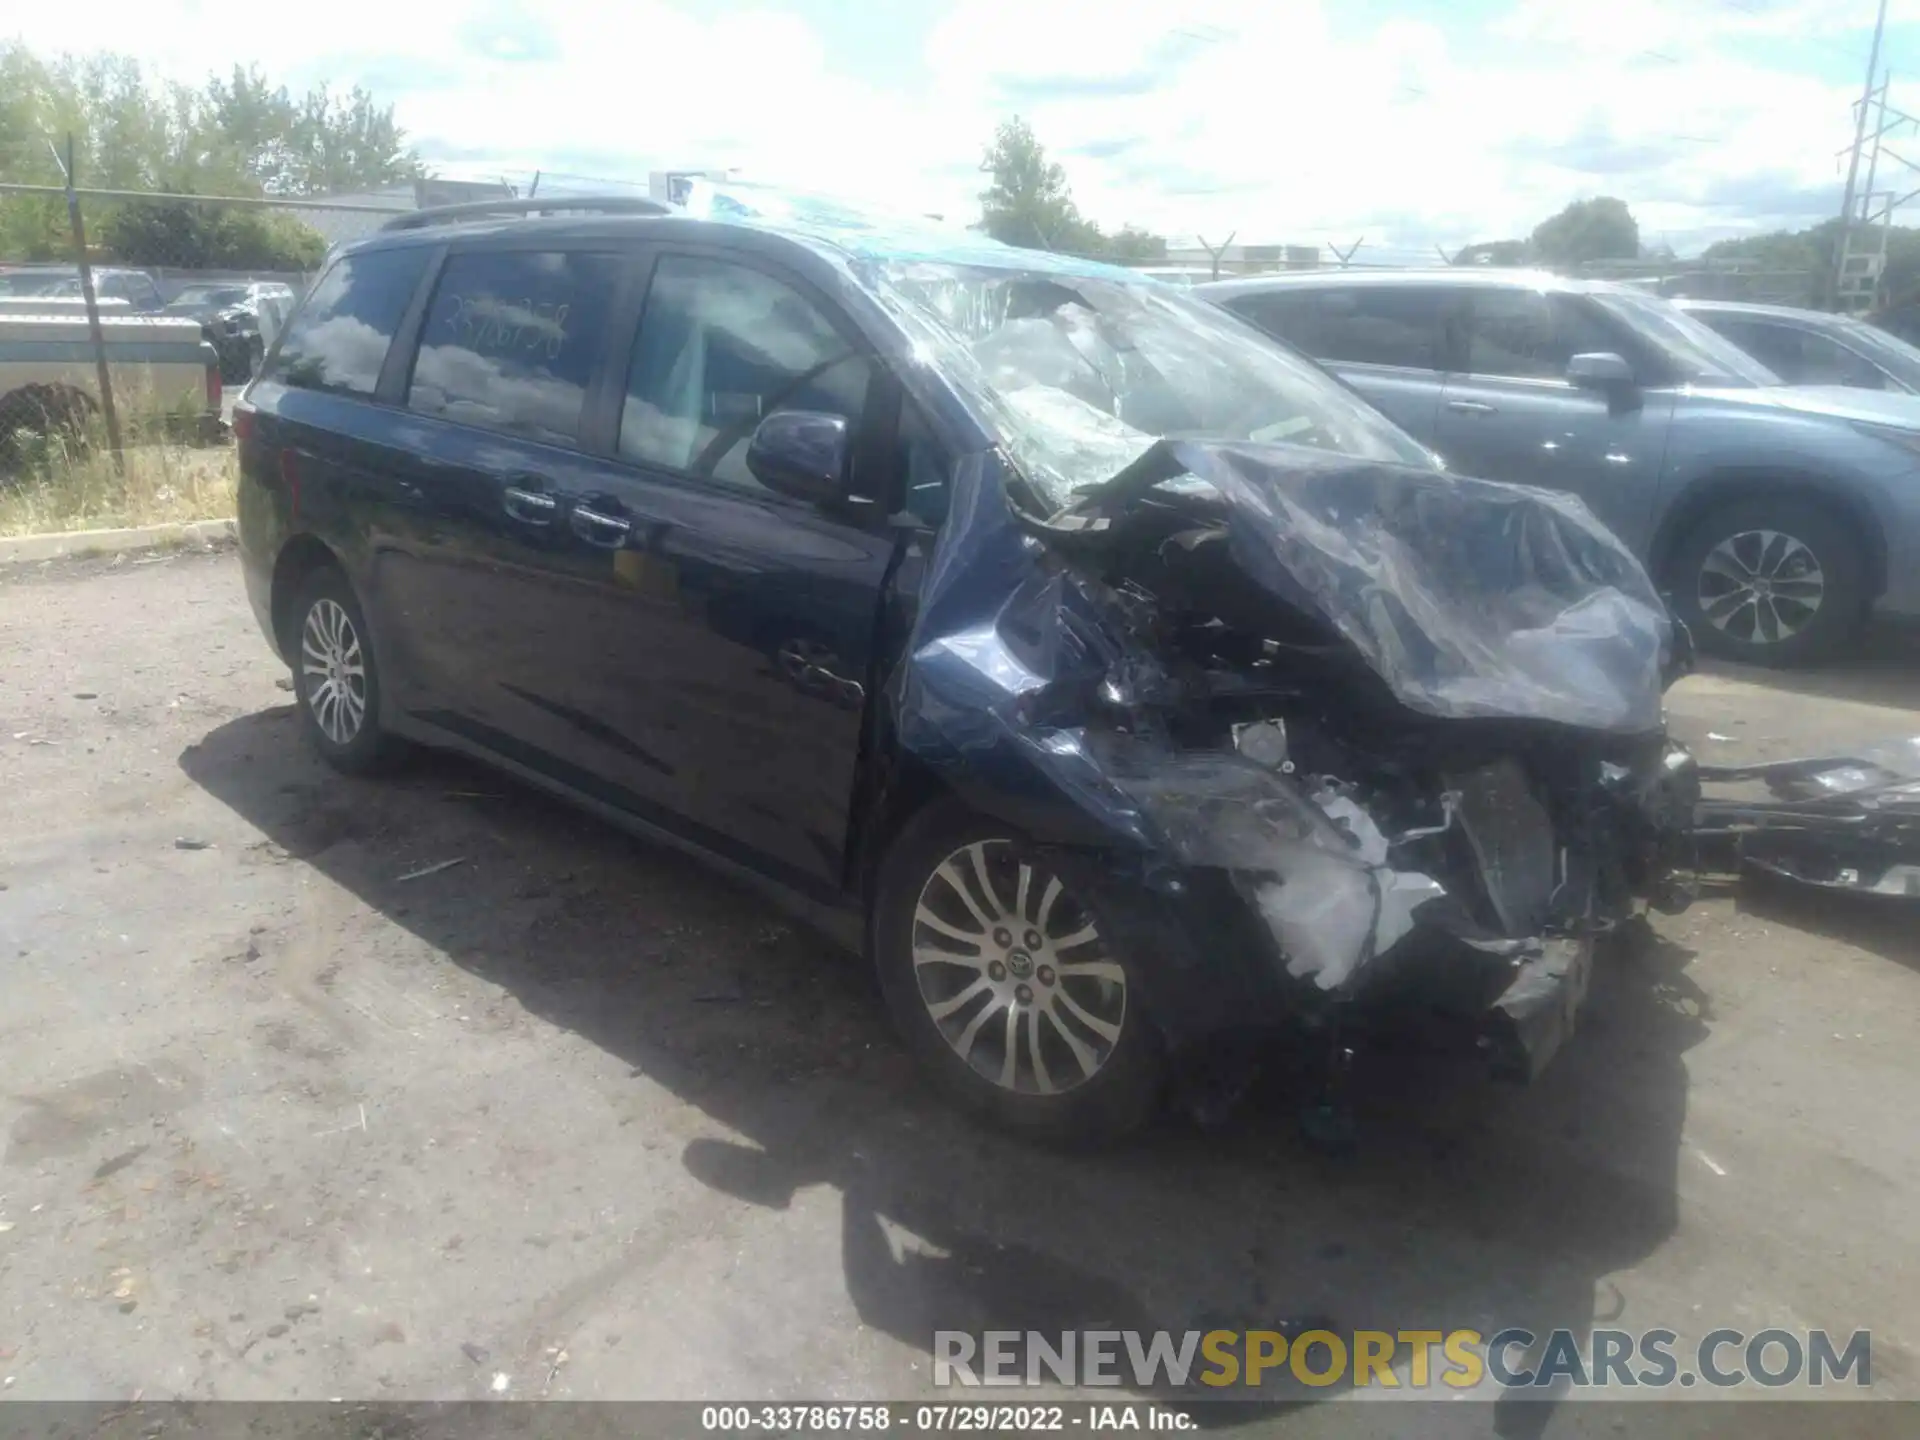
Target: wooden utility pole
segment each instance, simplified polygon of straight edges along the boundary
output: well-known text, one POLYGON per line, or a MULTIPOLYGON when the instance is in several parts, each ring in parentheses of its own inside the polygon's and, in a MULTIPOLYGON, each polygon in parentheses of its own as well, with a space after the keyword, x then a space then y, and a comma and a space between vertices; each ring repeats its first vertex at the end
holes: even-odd
POLYGON ((125 460, 95 288, 88 254, 81 208, 76 190, 74 137, 68 133, 65 156, 61 162, 65 179, 65 194, 100 394, 100 403, 117 472, 124 478, 125 460))

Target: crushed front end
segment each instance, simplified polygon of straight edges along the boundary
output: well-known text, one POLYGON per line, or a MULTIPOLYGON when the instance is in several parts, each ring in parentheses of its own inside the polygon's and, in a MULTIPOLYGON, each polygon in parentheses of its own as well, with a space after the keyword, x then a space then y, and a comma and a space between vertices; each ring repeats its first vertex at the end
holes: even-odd
POLYGON ((1118 477, 1047 516, 1031 512, 986 456, 963 478, 894 705, 901 743, 979 808, 1003 816, 1077 872, 1142 964, 1151 1012, 1174 1049, 1205 1055, 1219 1037, 1298 1020, 1340 1033, 1380 1007, 1420 1006, 1473 1023, 1501 1073, 1529 1079, 1562 1047, 1586 992, 1597 937, 1643 906, 1680 907, 1697 786, 1690 756, 1666 740, 1660 703, 1671 646, 1665 611, 1634 559, 1575 502, 1533 491, 1283 446, 1163 441, 1118 477))

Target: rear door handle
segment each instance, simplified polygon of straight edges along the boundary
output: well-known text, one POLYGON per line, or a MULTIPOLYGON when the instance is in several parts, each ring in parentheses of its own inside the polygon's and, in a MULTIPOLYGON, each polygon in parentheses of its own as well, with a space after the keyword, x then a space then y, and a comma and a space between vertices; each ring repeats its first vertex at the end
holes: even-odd
POLYGON ((1484 402, 1465 400, 1447 400, 1446 408, 1456 413, 1474 415, 1492 415, 1498 413, 1495 406, 1484 402))
POLYGON ((545 526, 552 522, 559 510, 559 502, 554 495, 516 485, 508 485, 503 489, 502 500, 503 507, 509 516, 528 525, 545 526))
POLYGON ((580 502, 573 507, 570 518, 573 531, 588 543, 607 548, 621 547, 633 528, 631 519, 594 508, 590 502, 580 502))

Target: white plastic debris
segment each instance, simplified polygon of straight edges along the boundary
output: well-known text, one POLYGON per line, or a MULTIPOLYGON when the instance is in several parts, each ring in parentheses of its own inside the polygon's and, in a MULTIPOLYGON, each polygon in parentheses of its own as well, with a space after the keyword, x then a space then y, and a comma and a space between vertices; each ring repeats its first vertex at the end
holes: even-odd
POLYGON ((465 863, 465 857, 457 857, 420 868, 396 877, 395 883, 402 883, 433 875, 465 863))

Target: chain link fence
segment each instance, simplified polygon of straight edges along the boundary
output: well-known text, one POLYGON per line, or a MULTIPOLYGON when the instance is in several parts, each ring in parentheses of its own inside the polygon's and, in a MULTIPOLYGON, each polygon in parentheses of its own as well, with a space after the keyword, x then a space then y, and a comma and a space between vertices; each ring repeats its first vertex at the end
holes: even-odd
POLYGON ((224 447, 232 400, 251 377, 331 247, 417 208, 413 195, 338 197, 320 201, 181 195, 0 182, 0 533, 231 514, 231 452, 224 447))

